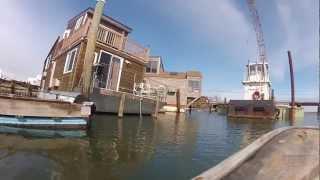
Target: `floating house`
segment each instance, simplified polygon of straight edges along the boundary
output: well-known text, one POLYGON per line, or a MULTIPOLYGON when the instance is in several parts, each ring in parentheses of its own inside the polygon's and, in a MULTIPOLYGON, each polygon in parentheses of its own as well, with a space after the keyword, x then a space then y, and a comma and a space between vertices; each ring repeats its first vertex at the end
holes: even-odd
POLYGON ((152 88, 165 89, 166 94, 165 97, 166 106, 164 106, 164 111, 177 111, 177 107, 180 106, 182 112, 188 107, 188 103, 196 99, 201 97, 202 90, 201 86, 202 82, 202 76, 201 72, 197 71, 177 72, 169 72, 165 71, 162 58, 159 56, 154 56, 149 58, 144 79, 146 84, 147 84, 152 88))
MULTIPOLYGON (((94 102, 97 112, 118 113, 119 109, 123 109, 123 113, 132 114, 152 114, 155 110, 157 93, 153 96, 149 96, 136 92, 140 90, 138 84, 143 82, 146 66, 149 61, 149 49, 144 47, 130 39, 129 35, 132 29, 120 22, 106 15, 102 15, 98 29, 93 61, 92 68, 90 100, 94 102)), ((62 36, 58 37, 50 51, 44 63, 43 74, 41 81, 41 90, 47 93, 54 93, 60 95, 66 95, 66 92, 76 93, 81 94, 85 81, 85 63, 85 56, 88 40, 88 34, 93 21, 94 13, 94 9, 90 8, 85 10, 68 21, 67 26, 62 36)))
MULTIPOLYGON (((111 90, 132 93, 134 89, 134 83, 142 83, 145 65, 148 61, 149 53, 149 49, 142 46, 130 40, 128 36, 132 29, 125 25, 103 14, 98 32, 93 68, 94 76, 93 82, 94 87, 110 89, 111 90)), ((86 47, 88 32, 95 9, 89 8, 76 16, 69 21, 63 35, 55 42, 44 63, 43 74, 41 85, 42 90, 76 91, 80 92, 83 81, 83 73, 84 55, 86 47)))

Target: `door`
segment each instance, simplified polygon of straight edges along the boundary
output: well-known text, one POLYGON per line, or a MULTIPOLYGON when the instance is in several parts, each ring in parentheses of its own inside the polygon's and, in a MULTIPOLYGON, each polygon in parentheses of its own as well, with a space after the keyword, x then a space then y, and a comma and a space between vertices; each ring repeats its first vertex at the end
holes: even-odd
POLYGON ((123 59, 120 58, 109 53, 108 53, 101 51, 98 65, 96 75, 96 83, 95 83, 98 88, 104 88, 112 90, 117 91, 119 86, 121 72, 123 59))
POLYGON ((108 89, 116 91, 118 90, 119 83, 120 79, 121 63, 121 59, 117 57, 113 57, 112 60, 112 62, 110 66, 109 75, 108 81, 107 88, 108 89))

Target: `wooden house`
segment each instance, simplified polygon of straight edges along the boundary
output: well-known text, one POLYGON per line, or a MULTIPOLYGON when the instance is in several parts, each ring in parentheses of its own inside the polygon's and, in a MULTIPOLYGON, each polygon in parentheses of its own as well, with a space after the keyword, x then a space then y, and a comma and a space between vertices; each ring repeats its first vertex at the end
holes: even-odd
POLYGON ((149 59, 147 65, 146 72, 144 78, 145 83, 149 84, 152 88, 162 88, 166 89, 166 101, 167 106, 163 108, 166 111, 176 111, 177 104, 179 104, 182 110, 187 108, 188 103, 197 98, 201 97, 202 88, 201 85, 202 80, 202 76, 201 72, 197 71, 175 72, 169 72, 165 71, 162 58, 158 56, 154 56, 149 59), (180 96, 177 99, 177 94, 180 96))
MULTIPOLYGON (((101 19, 100 25, 98 30, 94 61, 92 67, 93 74, 92 87, 106 89, 116 91, 132 93, 135 83, 142 82, 145 70, 145 66, 148 60, 149 54, 149 49, 142 46, 129 39, 129 35, 132 29, 104 14, 101 19)), ((67 22, 67 26, 62 36, 57 39, 50 51, 44 63, 42 80, 41 81, 41 89, 44 91, 56 90, 61 91, 67 91, 80 92, 83 84, 83 76, 84 56, 86 47, 88 31, 92 21, 94 10, 90 7, 67 22)))

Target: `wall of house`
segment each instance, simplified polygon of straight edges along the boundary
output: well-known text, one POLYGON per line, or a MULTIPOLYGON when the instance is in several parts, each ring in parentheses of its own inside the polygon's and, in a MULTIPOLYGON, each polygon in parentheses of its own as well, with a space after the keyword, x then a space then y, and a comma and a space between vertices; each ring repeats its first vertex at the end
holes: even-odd
POLYGON ((153 87, 157 87, 161 85, 167 87, 167 88, 169 91, 166 98, 166 103, 169 105, 176 106, 177 103, 176 98, 176 93, 177 89, 180 89, 180 102, 181 106, 183 106, 187 105, 188 90, 187 87, 187 79, 185 78, 172 78, 156 76, 150 77, 151 76, 147 77, 144 78, 145 81, 153 87))

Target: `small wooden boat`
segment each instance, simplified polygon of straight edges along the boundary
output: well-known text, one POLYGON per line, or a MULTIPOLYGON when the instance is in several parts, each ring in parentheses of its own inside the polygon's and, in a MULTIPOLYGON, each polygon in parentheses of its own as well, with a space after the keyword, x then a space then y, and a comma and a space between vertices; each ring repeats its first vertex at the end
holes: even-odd
POLYGON ((265 180, 281 180, 285 179, 292 180, 312 180, 319 179, 319 161, 320 163, 319 154, 319 145, 320 129, 311 127, 287 127, 274 130, 264 135, 245 148, 233 155, 214 167, 194 178, 194 180, 265 180))
POLYGON ((3 126, 18 127, 29 128, 62 129, 84 129, 88 128, 89 124, 89 118, 91 114, 91 108, 90 104, 84 104, 82 105, 73 103, 54 100, 46 100, 35 98, 26 97, 8 96, 0 96, 0 125, 3 126))

